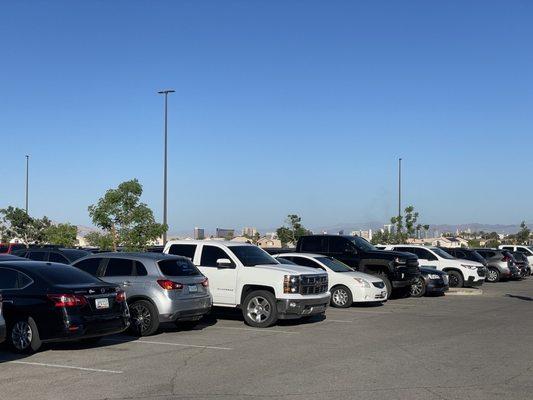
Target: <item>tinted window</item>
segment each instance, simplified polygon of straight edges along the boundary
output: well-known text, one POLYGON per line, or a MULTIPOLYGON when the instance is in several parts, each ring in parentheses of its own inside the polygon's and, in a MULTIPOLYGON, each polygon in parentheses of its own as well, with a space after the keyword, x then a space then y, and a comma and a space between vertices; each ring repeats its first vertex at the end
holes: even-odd
POLYGON ((256 246, 232 246, 230 249, 244 266, 266 265, 273 264, 279 264, 276 260, 263 250, 256 246))
POLYGON ((318 236, 310 236, 308 237, 304 237, 300 239, 301 241, 301 249, 299 249, 303 252, 324 252, 325 248, 324 243, 323 245, 324 237, 318 236))
POLYGON ((19 287, 18 282, 18 272, 12 269, 0 268, 0 289, 15 289, 19 287))
POLYGON ((101 259, 102 258, 91 258, 89 259, 83 260, 75 264, 75 268, 76 267, 94 276, 98 273, 97 272, 101 259))
POLYGON ((297 264, 301 266, 304 266, 313 268, 317 269, 319 268, 323 269, 316 261, 302 257, 293 257, 293 261, 297 264))
POLYGON ((192 262, 186 259, 175 259, 171 260, 162 260, 158 262, 159 267, 163 275, 168 276, 196 276, 201 275, 200 271, 194 266, 192 262))
POLYGON ((517 251, 524 254, 529 255, 531 255, 531 251, 527 250, 529 249, 523 248, 517 248, 517 251))
POLYGON ((225 258, 226 259, 231 259, 225 251, 220 248, 213 246, 203 246, 200 264, 202 266, 217 266, 217 259, 225 258))
POLYGON ((126 259, 120 258, 110 258, 107 265, 104 275, 108 277, 113 276, 134 276, 135 274, 134 264, 133 260, 126 259))
POLYGON ((135 261, 134 261, 136 273, 137 276, 145 276, 147 275, 147 271, 143 264, 141 262, 135 261))
POLYGON ((64 265, 55 265, 50 267, 44 267, 35 272, 38 274, 49 283, 61 285, 68 284, 85 284, 102 283, 100 280, 79 269, 72 266, 64 265))
POLYGON ((168 253, 174 255, 178 255, 186 257, 190 259, 191 260, 193 260, 196 248, 196 245, 180 244, 174 244, 170 246, 169 251, 168 253))
POLYGON ((46 259, 47 252, 41 251, 30 251, 27 256, 29 259, 37 261, 45 261, 46 259))
POLYGON ((511 246, 502 246, 502 249, 511 250, 513 250, 513 247, 511 246))
POLYGON ((294 265, 298 265, 292 261, 292 257, 277 257, 276 260, 282 264, 294 265))
POLYGON ((75 249, 61 249, 61 250, 70 260, 70 262, 72 262, 83 257, 90 255, 91 253, 87 251, 75 249))
POLYGON ((352 248, 351 242, 350 242, 344 238, 340 237, 330 237, 329 240, 329 252, 334 253, 345 253, 351 246, 352 248))
POLYGON ((447 251, 451 254, 457 258, 465 259, 469 259, 468 258, 467 254, 463 251, 458 250, 456 251, 447 251))
POLYGON ((317 260, 318 260, 324 264, 333 271, 336 272, 353 272, 353 269, 341 262, 334 258, 330 257, 318 257, 317 260))
POLYGON ((52 252, 49 255, 49 261, 52 262, 56 262, 65 264, 69 264, 69 261, 62 255, 58 253, 52 252))

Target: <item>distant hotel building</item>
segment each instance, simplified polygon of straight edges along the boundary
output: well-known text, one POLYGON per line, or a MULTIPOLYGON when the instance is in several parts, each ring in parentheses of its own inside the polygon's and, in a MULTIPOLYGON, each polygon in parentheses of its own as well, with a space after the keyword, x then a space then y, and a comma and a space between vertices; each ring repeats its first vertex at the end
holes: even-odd
POLYGON ((219 238, 223 238, 234 237, 234 229, 230 229, 216 228, 216 237, 219 238))
POLYGON ((242 235, 245 236, 254 237, 257 233, 257 229, 254 227, 244 227, 242 230, 242 235))
POLYGON ((367 230, 363 230, 353 231, 351 233, 352 236, 358 236, 363 238, 369 241, 371 241, 373 236, 373 233, 371 229, 367 230))
POLYGON ((203 228, 201 228, 195 227, 194 230, 194 236, 193 236, 195 240, 201 240, 205 239, 205 232, 203 228))

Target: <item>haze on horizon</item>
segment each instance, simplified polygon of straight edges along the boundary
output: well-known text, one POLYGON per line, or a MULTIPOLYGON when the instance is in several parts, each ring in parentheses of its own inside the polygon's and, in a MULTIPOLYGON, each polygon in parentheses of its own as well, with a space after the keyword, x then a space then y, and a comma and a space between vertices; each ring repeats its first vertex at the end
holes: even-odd
POLYGON ((171 233, 199 227, 279 227, 288 213, 300 214, 306 226, 314 227, 356 222, 386 221, 397 212, 397 158, 403 157, 403 205, 414 205, 423 222, 434 224, 484 223, 517 224, 524 220, 533 222, 531 172, 533 168, 533 23, 533 3, 526 1, 449 1, 444 3, 380 1, 366 4, 339 0, 330 2, 312 1, 147 2, 19 2, 1 5, 0 33, 4 39, 0 97, 2 149, 0 207, 24 205, 25 154, 30 154, 30 213, 58 221, 91 226, 86 207, 124 180, 138 178, 145 190, 143 197, 160 220, 162 212, 163 99, 155 92, 170 86, 177 91, 169 97, 169 223, 171 233))

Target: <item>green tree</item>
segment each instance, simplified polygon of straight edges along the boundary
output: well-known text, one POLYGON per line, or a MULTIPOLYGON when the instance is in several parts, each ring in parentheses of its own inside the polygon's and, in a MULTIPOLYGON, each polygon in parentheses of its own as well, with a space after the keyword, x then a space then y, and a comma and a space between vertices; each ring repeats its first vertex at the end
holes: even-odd
POLYGON ((2 232, 3 240, 7 241, 16 238, 20 239, 28 248, 30 244, 43 244, 46 240, 45 230, 51 225, 51 221, 45 216, 40 219, 29 216, 25 210, 15 207, 10 206, 0 210, 0 214, 2 217, 2 232))
POLYGON ((77 227, 69 223, 59 223, 61 224, 51 225, 46 228, 44 234, 45 234, 46 242, 56 245, 66 247, 72 247, 76 245, 77 241, 77 227))
POLYGON ((516 244, 521 245, 527 245, 529 244, 529 240, 531 233, 530 229, 526 225, 525 221, 522 221, 520 225, 520 230, 515 236, 516 244))
POLYGON ((285 225, 281 227, 276 230, 277 235, 283 246, 285 246, 290 243, 296 243, 300 237, 312 233, 302 226, 301 221, 301 217, 295 214, 290 214, 285 221, 286 227, 285 225))
POLYGON ((84 238, 90 246, 98 247, 101 251, 102 250, 108 251, 113 249, 113 239, 109 233, 104 233, 93 231, 86 234, 84 238))
POLYGON ((157 223, 155 221, 152 210, 144 203, 140 202, 140 198, 142 194, 142 186, 136 178, 122 183, 115 189, 109 189, 101 199, 96 203, 87 208, 94 224, 106 232, 112 238, 112 249, 116 251, 118 245, 124 246, 126 250, 135 251, 140 251, 145 250, 149 243, 157 239, 168 229, 166 225, 157 223))

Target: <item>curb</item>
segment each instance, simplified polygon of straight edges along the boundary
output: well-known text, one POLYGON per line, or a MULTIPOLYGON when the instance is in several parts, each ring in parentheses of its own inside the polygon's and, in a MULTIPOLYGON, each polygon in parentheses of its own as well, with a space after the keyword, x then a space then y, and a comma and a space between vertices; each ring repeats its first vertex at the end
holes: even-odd
POLYGON ((481 289, 469 288, 451 288, 446 292, 446 296, 450 295, 455 296, 478 296, 483 294, 483 290, 481 289))

